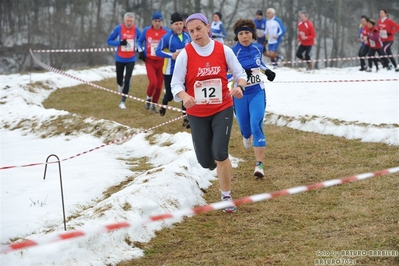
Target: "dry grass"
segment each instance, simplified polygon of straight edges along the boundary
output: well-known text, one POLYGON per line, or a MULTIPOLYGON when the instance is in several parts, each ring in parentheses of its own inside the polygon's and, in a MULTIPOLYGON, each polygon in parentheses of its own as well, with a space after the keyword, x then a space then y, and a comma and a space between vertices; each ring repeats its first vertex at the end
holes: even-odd
MULTIPOLYGON (((394 174, 291 196, 280 197, 267 201, 239 206, 237 213, 227 214, 217 211, 196 215, 173 227, 157 232, 156 237, 148 243, 135 242, 131 244, 145 250, 145 257, 118 264, 123 265, 314 265, 314 260, 327 257, 318 256, 317 251, 366 250, 399 250, 399 174, 394 174)), ((253 151, 243 149, 239 130, 235 123, 230 144, 230 154, 245 160, 234 170, 233 187, 233 197, 238 198, 260 193, 269 192, 341 177, 393 167, 399 165, 399 154, 398 147, 375 143, 363 143, 358 140, 348 140, 336 137, 303 132, 287 128, 265 125, 268 143, 265 161, 266 177, 260 181, 254 180, 252 173, 254 165, 253 151)), ((65 110, 87 117, 112 120, 131 127, 145 129, 182 115, 177 112, 168 111, 165 118, 144 109, 143 103, 127 100, 127 110, 118 110, 119 96, 84 85, 75 87, 56 90, 45 103, 45 107, 65 110)), ((347 258, 356 259, 357 265, 399 265, 399 257, 352 256, 347 258)), ((147 81, 145 76, 133 76, 130 94, 144 99, 147 81)), ((183 130, 181 120, 155 129, 154 133, 168 132, 172 134, 183 130)), ((219 187, 217 182, 206 191, 205 198, 209 203, 219 200, 219 187)), ((98 82, 102 86, 109 88, 116 88, 114 79, 98 82)), ((148 168, 144 161, 139 160, 141 167, 148 168)), ((173 103, 177 108, 181 105, 173 103)), ((106 193, 112 193, 112 189, 106 193)))

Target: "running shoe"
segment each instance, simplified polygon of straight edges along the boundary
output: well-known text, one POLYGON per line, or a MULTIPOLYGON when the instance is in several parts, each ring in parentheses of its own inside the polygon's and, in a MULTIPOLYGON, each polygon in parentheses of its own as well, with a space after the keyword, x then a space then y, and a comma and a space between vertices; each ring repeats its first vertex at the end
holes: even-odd
POLYGON ((145 109, 149 110, 151 105, 151 104, 150 100, 147 100, 145 104, 145 109))
POLYGON ((259 179, 264 177, 264 175, 263 164, 258 164, 260 165, 256 165, 255 168, 254 173, 255 179, 259 179))
POLYGON ((159 113, 155 106, 156 105, 151 105, 151 111, 155 113, 159 113))
POLYGON ((163 107, 161 107, 159 111, 160 115, 163 116, 165 115, 166 111, 167 110, 163 107))
MULTIPOLYGON (((235 205, 234 204, 233 202, 232 205, 224 208, 223 211, 223 212, 227 213, 231 213, 236 212, 237 209, 235 205)), ((221 199, 224 201, 233 201, 232 197, 230 196, 225 196, 221 199)))
POLYGON ((122 109, 126 109, 125 103, 123 102, 122 101, 119 105, 119 108, 122 109))

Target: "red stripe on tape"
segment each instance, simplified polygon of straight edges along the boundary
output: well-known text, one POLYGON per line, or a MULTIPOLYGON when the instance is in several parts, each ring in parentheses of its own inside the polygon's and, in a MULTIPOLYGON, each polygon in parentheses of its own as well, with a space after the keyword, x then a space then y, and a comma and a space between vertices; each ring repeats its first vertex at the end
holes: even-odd
POLYGON ((105 227, 109 230, 114 230, 123 228, 128 227, 130 227, 130 223, 126 222, 122 222, 120 223, 109 225, 108 225, 105 227))
POLYGON ((324 184, 322 183, 317 183, 315 184, 309 185, 307 186, 308 190, 312 190, 322 188, 324 187, 324 184))
POLYGON ((74 238, 82 236, 86 235, 85 234, 85 233, 81 231, 71 231, 73 232, 64 233, 59 235, 61 239, 65 240, 66 239, 74 238))
POLYGON ((170 213, 165 213, 167 214, 163 214, 150 217, 150 220, 155 221, 162 220, 166 219, 173 218, 173 215, 170 213))
POLYGON ((33 246, 37 246, 38 244, 38 243, 32 240, 25 240, 25 241, 17 243, 11 244, 10 247, 15 250, 20 249, 27 248, 33 246))

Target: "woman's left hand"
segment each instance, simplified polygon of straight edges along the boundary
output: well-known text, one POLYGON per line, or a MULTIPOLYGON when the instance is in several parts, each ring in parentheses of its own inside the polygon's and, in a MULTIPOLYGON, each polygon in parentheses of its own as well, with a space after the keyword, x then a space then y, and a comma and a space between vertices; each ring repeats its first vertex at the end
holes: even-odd
POLYGON ((239 99, 243 97, 243 93, 240 87, 235 87, 235 88, 231 90, 231 95, 236 98, 239 99))

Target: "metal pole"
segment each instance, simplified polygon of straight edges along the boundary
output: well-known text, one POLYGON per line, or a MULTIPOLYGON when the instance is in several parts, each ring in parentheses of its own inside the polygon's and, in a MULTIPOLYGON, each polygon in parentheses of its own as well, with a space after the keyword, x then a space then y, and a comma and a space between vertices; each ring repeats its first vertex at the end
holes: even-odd
POLYGON ((47 166, 49 158, 53 156, 57 158, 57 160, 59 168, 60 184, 61 190, 62 208, 63 213, 64 229, 66 232, 66 221, 65 212, 64 201, 63 190, 62 181, 61 168, 60 161, 58 156, 54 154, 52 154, 47 157, 45 167, 43 180, 45 180, 47 168, 47 166))

